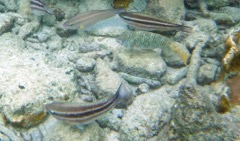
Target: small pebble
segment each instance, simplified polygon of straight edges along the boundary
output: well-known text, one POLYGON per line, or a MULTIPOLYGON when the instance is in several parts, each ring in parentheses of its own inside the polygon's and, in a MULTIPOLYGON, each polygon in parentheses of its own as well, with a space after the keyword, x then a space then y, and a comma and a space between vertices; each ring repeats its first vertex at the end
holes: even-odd
POLYGON ((209 84, 214 81, 215 81, 216 77, 216 74, 218 70, 218 67, 216 65, 210 64, 204 64, 206 65, 202 65, 199 69, 199 71, 197 79, 200 84, 209 84))
POLYGON ((138 90, 142 93, 147 93, 149 91, 149 87, 146 83, 142 83, 144 84, 139 85, 138 90))
POLYGON ((81 58, 77 60, 76 64, 76 68, 80 71, 86 72, 91 71, 92 71, 96 64, 96 61, 94 59, 85 57, 81 57, 81 58))
POLYGON ((117 116, 115 117, 122 118, 124 115, 124 111, 121 109, 113 109, 112 113, 114 113, 112 114, 117 116))

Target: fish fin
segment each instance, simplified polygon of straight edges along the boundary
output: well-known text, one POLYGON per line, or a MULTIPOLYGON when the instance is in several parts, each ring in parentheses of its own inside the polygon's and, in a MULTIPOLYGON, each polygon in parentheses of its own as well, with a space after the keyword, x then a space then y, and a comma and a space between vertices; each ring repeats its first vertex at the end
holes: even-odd
POLYGON ((137 29, 133 26, 129 25, 127 25, 127 27, 130 31, 131 30, 135 31, 137 29))
POLYGON ((154 30, 156 31, 152 31, 150 32, 154 33, 166 36, 171 36, 176 34, 177 33, 176 30, 168 31, 164 31, 154 30))
POLYGON ((119 95, 120 99, 124 99, 128 94, 126 89, 122 81, 116 93, 119 95))
POLYGON ((192 28, 187 26, 182 25, 181 27, 181 31, 187 32, 190 33, 192 32, 192 28))
POLYGON ((55 14, 53 9, 49 8, 47 8, 46 13, 51 14, 49 15, 54 15, 55 14))

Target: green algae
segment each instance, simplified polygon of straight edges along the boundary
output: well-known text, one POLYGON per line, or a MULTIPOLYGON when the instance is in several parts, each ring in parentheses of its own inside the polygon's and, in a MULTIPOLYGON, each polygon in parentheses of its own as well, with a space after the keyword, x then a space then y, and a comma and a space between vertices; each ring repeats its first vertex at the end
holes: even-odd
POLYGON ((132 0, 114 0, 113 3, 114 8, 128 8, 129 4, 134 1, 132 0))

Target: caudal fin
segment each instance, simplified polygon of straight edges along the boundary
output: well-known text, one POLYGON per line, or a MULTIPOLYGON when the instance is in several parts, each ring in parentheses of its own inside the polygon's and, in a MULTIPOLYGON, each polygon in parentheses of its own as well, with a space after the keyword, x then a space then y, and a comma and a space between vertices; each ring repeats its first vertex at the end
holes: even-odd
POLYGON ((181 26, 181 31, 187 32, 190 33, 192 32, 192 28, 187 26, 181 26))

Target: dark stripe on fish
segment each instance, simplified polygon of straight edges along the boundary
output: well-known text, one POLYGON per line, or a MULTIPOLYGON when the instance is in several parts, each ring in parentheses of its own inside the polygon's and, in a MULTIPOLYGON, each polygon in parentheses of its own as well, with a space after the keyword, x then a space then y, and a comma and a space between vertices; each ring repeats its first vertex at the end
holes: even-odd
POLYGON ((30 3, 31 5, 35 5, 40 7, 44 7, 45 5, 46 4, 41 1, 37 0, 31 0, 30 3))
MULTIPOLYGON (((41 12, 51 14, 53 14, 53 10, 52 12, 43 1, 39 0, 31 0, 30 2, 30 6, 32 10, 35 10, 41 12)), ((32 12, 35 13, 34 11, 32 12)), ((39 14, 42 15, 44 14, 39 14)))
POLYGON ((119 101, 126 96, 126 91, 122 84, 121 84, 118 89, 115 95, 114 95, 110 98, 106 100, 98 102, 94 104, 86 105, 74 104, 68 103, 64 103, 56 102, 49 104, 46 105, 46 108, 50 114, 51 113, 55 118, 62 120, 64 120, 70 122, 84 123, 90 121, 94 120, 104 114, 109 111, 116 106, 119 101))
POLYGON ((139 27, 146 30, 151 31, 160 30, 164 31, 175 30, 181 30, 187 32, 191 32, 192 30, 192 28, 185 26, 168 22, 163 21, 159 19, 146 15, 134 12, 122 12, 124 13, 120 13, 119 16, 130 25, 131 25, 137 28, 139 27))
POLYGON ((100 21, 104 20, 113 16, 116 14, 117 14, 121 13, 125 11, 124 9, 113 9, 109 10, 109 9, 107 10, 94 10, 86 12, 81 13, 73 17, 66 21, 63 25, 63 27, 70 29, 86 28, 91 26, 100 21))

